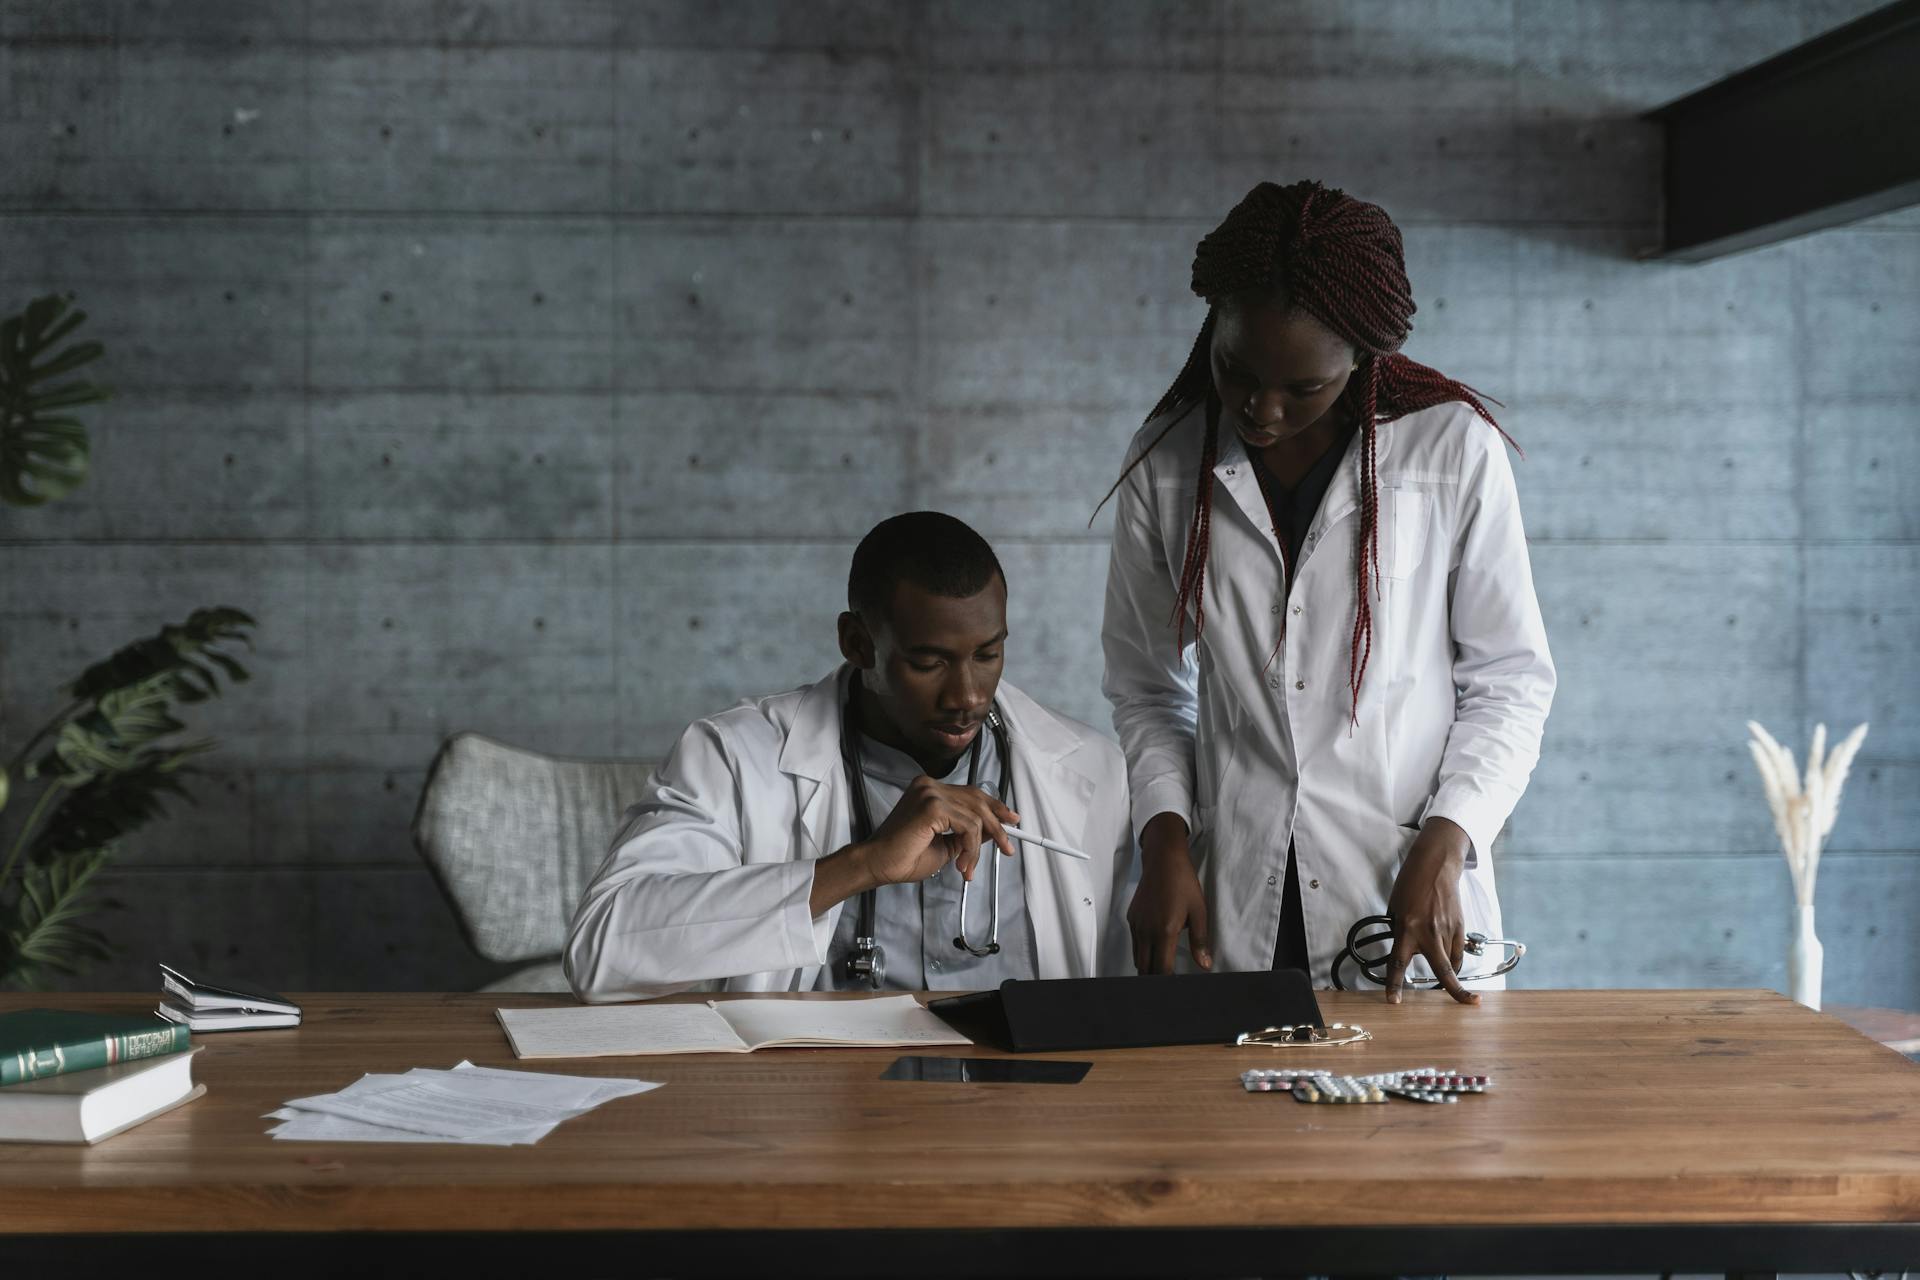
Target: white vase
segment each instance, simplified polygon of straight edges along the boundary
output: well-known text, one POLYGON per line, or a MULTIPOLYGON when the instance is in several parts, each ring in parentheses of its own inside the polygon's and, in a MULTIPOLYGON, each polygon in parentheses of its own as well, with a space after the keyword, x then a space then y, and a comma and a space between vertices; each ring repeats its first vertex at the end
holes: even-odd
POLYGON ((1812 905, 1797 905, 1797 924, 1789 950, 1788 961, 1789 993, 1792 999, 1816 1011, 1820 1010, 1823 962, 1823 947, 1815 934, 1814 923, 1814 909, 1812 905))

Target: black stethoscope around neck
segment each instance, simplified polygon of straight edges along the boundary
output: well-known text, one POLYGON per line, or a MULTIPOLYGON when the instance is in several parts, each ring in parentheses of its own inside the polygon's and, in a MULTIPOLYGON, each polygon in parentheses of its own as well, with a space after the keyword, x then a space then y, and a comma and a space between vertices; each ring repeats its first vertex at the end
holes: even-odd
MULTIPOLYGON (((841 753, 851 795, 853 843, 869 840, 877 828, 872 817, 862 759, 857 701, 857 671, 849 682, 841 726, 841 753)), ((877 938, 877 890, 869 889, 859 895, 853 952, 843 961, 843 977, 878 990, 884 986, 886 971, 885 953, 877 938)), ((997 954, 1000 895, 999 855, 989 854, 990 920, 987 941, 979 945, 967 939, 966 924, 970 881, 962 881, 958 931, 954 939, 955 947, 979 958, 997 954)), ((999 800, 1011 807, 1012 752, 1010 738, 997 703, 989 709, 984 725, 993 734, 1000 767, 999 800)), ((968 785, 978 787, 983 743, 977 735, 969 753, 968 785)))

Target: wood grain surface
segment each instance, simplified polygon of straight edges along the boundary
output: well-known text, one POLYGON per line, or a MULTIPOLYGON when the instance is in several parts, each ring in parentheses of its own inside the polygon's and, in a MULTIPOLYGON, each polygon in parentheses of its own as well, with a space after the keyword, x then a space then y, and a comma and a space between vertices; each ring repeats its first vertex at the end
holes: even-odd
MULTIPOLYGON (((1851 1223, 1920 1221, 1920 1067, 1835 1020, 1763 991, 1490 992, 1476 1009, 1425 992, 1396 1008, 1372 994, 1319 993, 1324 1016, 1368 1025, 1377 1040, 1348 1049, 1274 1050, 1206 1046, 1051 1055, 1094 1062, 1080 1085, 949 1085, 879 1081, 898 1050, 779 1049, 732 1055, 515 1062, 493 1010, 554 1006, 564 997, 486 994, 307 994, 301 1029, 196 1036, 206 1097, 94 1148, 0 1145, 0 1232, 811 1228, 1633 1223, 1851 1223), (342 1088, 363 1073, 450 1066, 464 1058, 483 1065, 648 1079, 667 1085, 566 1123, 533 1148, 275 1142, 262 1116, 290 1098, 342 1088), (1306 1062, 1360 1073, 1428 1065, 1491 1073, 1497 1088, 1454 1105, 1312 1106, 1240 1088, 1243 1068, 1306 1062)), ((151 994, 52 997, 65 1008, 147 1009, 151 994)), ((0 1012, 46 1004, 51 998, 7 994, 0 1012)))

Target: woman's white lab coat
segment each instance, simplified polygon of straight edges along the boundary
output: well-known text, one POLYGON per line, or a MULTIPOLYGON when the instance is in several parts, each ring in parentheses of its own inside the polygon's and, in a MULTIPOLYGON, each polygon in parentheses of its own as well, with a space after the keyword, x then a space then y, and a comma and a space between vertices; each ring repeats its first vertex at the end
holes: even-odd
MULTIPOLYGON (((1361 437, 1355 432, 1307 536, 1290 594, 1283 596, 1280 552, 1244 444, 1226 422, 1220 425, 1201 641, 1176 654, 1172 615, 1195 495, 1205 409, 1193 407, 1119 487, 1103 633, 1106 691, 1129 766, 1135 829, 1162 811, 1185 817, 1206 898, 1216 971, 1259 969, 1271 965, 1280 915, 1289 838, 1294 842, 1312 976, 1322 986, 1356 919, 1384 912, 1395 876, 1422 822, 1437 814, 1460 824, 1473 843, 1460 894, 1467 928, 1498 938, 1502 928, 1490 850, 1535 765, 1556 680, 1534 590, 1512 473, 1500 435, 1461 404, 1449 402, 1378 428, 1379 584, 1373 607, 1373 646, 1353 724, 1349 691, 1361 437)), ((1143 428, 1126 455, 1130 461, 1166 424, 1164 417, 1143 428)), ((1463 973, 1493 964, 1468 957, 1463 973)))
MULTIPOLYGON (((575 915, 563 958, 574 993, 587 1002, 639 999, 694 987, 735 991, 803 991, 825 986, 823 968, 843 903, 815 918, 808 911, 815 860, 851 841, 850 791, 841 753, 843 677, 839 672, 809 687, 756 700, 691 724, 631 809, 575 915)), ((1011 746, 1013 801, 1025 829, 1088 852, 1089 862, 1017 842, 1039 978, 1081 977, 1131 971, 1124 919, 1132 861, 1124 760, 1113 743, 1085 725, 1057 715, 1003 680, 997 694, 1011 746)))

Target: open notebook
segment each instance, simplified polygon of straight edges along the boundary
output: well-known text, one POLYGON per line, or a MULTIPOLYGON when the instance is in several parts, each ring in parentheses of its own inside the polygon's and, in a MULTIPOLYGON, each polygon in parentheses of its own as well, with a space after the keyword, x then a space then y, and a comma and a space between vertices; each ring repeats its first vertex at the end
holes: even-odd
POLYGON ((833 1000, 754 999, 671 1004, 633 1004, 549 1009, 495 1010, 518 1058, 548 1058, 726 1052, 743 1053, 766 1047, 880 1047, 971 1044, 970 1040, 927 1012, 911 994, 899 996, 833 1000))

